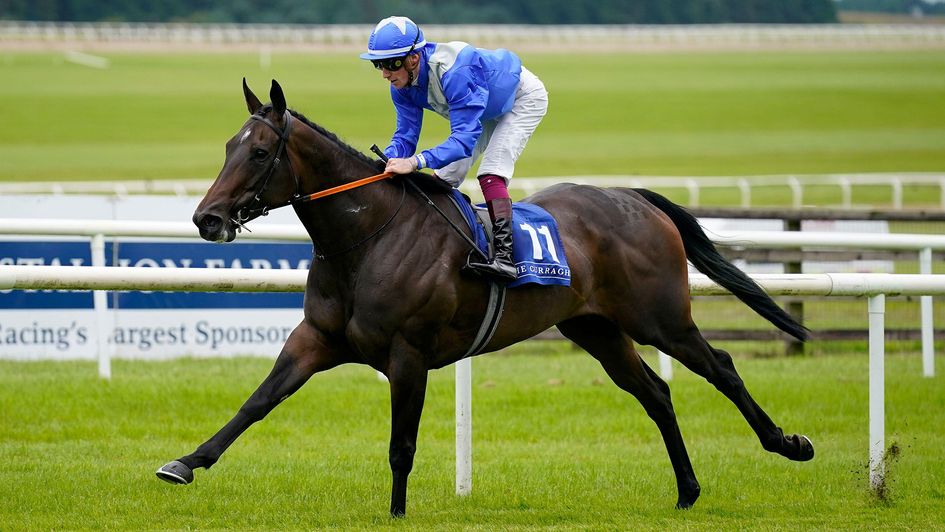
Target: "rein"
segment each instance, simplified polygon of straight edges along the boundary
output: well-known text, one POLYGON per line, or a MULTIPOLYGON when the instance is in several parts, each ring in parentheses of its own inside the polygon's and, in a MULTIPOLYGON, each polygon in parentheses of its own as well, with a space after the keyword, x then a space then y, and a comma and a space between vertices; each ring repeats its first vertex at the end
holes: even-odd
MULTIPOLYGON (((305 195, 301 194, 301 181, 299 175, 295 173, 287 151, 288 136, 291 130, 292 115, 287 109, 284 114, 285 124, 282 130, 266 117, 254 114, 251 119, 261 122, 278 134, 280 140, 271 165, 261 186, 254 196, 253 201, 249 206, 241 208, 231 220, 239 230, 245 229, 251 231, 244 225, 255 217, 266 216, 272 210, 292 205, 302 204, 393 177, 397 174, 387 172, 363 178, 317 192, 305 195), (296 185, 296 192, 289 200, 277 205, 256 207, 269 184, 272 177, 280 163, 284 153, 296 185)), ((406 195, 406 183, 422 197, 452 228, 455 232, 469 244, 473 251, 485 260, 489 260, 488 256, 482 252, 473 240, 469 237, 414 183, 406 176, 401 184, 403 192, 399 205, 390 218, 371 234, 346 249, 326 254, 316 253, 316 257, 321 260, 353 250, 378 234, 390 224, 403 207, 406 195)), ((388 159, 375 144, 371 148, 385 163, 388 159)))
MULTIPOLYGON (((326 260, 327 258, 343 254, 353 250, 363 244, 377 235, 387 227, 388 227, 400 211, 405 203, 406 193, 406 187, 402 185, 402 195, 398 207, 385 223, 380 226, 370 234, 347 248, 329 253, 319 253, 318 250, 321 246, 315 245, 315 257, 321 260, 326 260)), ((372 178, 366 178, 359 181, 367 181, 355 186, 359 186, 380 180, 381 179, 366 180, 376 178, 379 176, 372 176, 372 178)), ((344 191, 342 190, 334 190, 342 187, 335 187, 322 192, 329 192, 332 194, 344 191)), ((324 194, 318 197, 323 197, 331 194, 324 194)), ((309 201, 316 198, 310 198, 305 201, 309 201)), ((347 190, 354 187, 349 187, 344 189, 347 190)), ((314 196, 318 193, 309 196, 314 196)))
POLYGON ((287 110, 284 115, 286 125, 281 129, 268 119, 259 115, 251 115, 251 119, 261 122, 270 128, 279 136, 279 143, 272 163, 267 173, 262 185, 254 196, 253 201, 249 206, 240 209, 232 221, 241 229, 246 228, 245 223, 258 216, 266 216, 272 210, 292 205, 304 203, 393 177, 394 173, 384 173, 371 176, 307 195, 302 195, 300 178, 292 167, 291 159, 288 157, 287 148, 288 137, 291 130, 292 115, 287 110), (296 183, 296 192, 290 199, 280 205, 256 207, 269 184, 272 176, 281 162, 283 153, 285 153, 290 171, 296 183))
POLYGON ((349 190, 365 185, 393 177, 395 174, 388 172, 375 175, 360 179, 314 193, 303 196, 293 198, 283 205, 278 206, 280 207, 293 204, 304 203, 349 190))
MULTIPOLYGON (((471 248, 473 252, 477 254, 485 261, 489 261, 489 257, 479 248, 477 244, 458 227, 415 183, 408 178, 405 178, 406 183, 425 200, 427 204, 435 210, 450 226, 471 248)), ((375 143, 370 149, 383 161, 387 162, 388 158, 375 143)))
MULTIPOLYGON (((292 115, 286 110, 284 114, 285 126, 281 129, 264 116, 256 115, 251 115, 251 119, 261 122, 274 131, 279 136, 279 143, 275 155, 261 186, 255 194, 252 203, 248 206, 240 209, 232 221, 239 230, 245 229, 251 231, 244 224, 259 216, 266 216, 272 210, 292 205, 305 203, 346 191, 393 177, 394 173, 383 173, 360 179, 317 192, 305 195, 301 194, 301 180, 298 174, 294 172, 291 161, 288 155, 287 144, 292 122, 292 115), (289 170, 295 180, 296 190, 292 197, 281 204, 273 206, 264 205, 257 207, 262 201, 261 197, 269 185, 272 177, 282 160, 283 153, 289 166, 289 170)), ((397 208, 387 221, 366 237, 345 249, 329 253, 321 253, 315 252, 315 256, 321 260, 351 251, 376 236, 390 224, 401 210, 405 202, 406 194, 406 186, 402 185, 402 196, 397 208)), ((316 246, 317 251, 321 246, 316 246)))

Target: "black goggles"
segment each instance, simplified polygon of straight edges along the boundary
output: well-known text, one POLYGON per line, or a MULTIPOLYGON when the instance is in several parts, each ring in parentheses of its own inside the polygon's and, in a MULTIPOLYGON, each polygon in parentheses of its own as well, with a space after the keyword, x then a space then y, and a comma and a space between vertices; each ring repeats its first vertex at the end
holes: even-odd
POLYGON ((392 58, 372 60, 372 63, 377 70, 384 69, 390 71, 396 71, 404 67, 407 57, 414 52, 415 48, 419 41, 420 35, 420 31, 418 26, 416 36, 410 48, 404 56, 392 58))
POLYGON ((396 71, 404 67, 406 60, 406 56, 400 57, 372 60, 371 62, 377 70, 384 69, 390 71, 396 71))

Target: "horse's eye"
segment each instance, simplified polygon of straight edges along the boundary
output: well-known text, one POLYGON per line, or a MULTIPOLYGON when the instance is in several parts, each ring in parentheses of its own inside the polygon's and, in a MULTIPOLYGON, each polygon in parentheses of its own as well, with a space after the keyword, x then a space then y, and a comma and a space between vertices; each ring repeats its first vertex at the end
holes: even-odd
POLYGON ((268 156, 268 152, 266 150, 259 148, 255 148, 252 153, 253 159, 261 161, 261 160, 265 160, 268 156))

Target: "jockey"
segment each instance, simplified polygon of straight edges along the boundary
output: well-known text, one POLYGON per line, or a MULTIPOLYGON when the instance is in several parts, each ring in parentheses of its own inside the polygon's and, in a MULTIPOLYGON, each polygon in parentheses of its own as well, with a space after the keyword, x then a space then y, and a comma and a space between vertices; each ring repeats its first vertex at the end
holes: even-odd
POLYGON ((434 43, 426 41, 420 29, 410 18, 395 16, 380 20, 370 35, 367 52, 360 55, 361 59, 370 60, 390 84, 390 91, 396 114, 396 128, 390 144, 384 151, 389 158, 385 171, 403 174, 430 167, 436 176, 454 187, 459 187, 475 160, 482 156, 478 178, 494 227, 493 258, 487 262, 469 262, 470 269, 505 282, 515 281, 517 274, 512 255, 512 212, 508 184, 513 175, 515 163, 547 110, 548 98, 544 84, 523 66, 515 54, 505 49, 489 50, 477 48, 463 42, 434 43), (417 152, 424 109, 429 109, 449 120, 451 132, 448 138, 435 147, 417 152))

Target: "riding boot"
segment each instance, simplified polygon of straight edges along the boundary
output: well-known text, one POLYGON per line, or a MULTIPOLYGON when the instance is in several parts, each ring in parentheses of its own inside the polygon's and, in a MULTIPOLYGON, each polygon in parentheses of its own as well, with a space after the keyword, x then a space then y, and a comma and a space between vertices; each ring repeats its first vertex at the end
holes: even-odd
POLYGON ((512 252, 512 207, 510 198, 498 198, 487 202, 490 217, 493 223, 493 257, 487 262, 475 261, 472 252, 468 258, 466 267, 473 272, 490 277, 498 282, 509 283, 517 279, 517 270, 514 263, 512 252))

